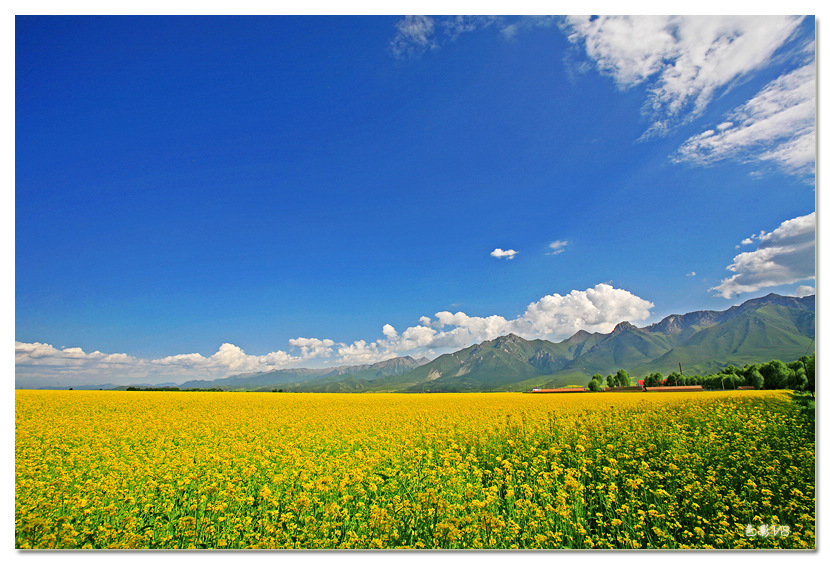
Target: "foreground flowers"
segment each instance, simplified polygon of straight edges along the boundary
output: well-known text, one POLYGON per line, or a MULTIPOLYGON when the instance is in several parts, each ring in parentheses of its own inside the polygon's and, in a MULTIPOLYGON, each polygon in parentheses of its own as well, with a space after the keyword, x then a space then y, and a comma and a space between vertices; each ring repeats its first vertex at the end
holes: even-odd
POLYGON ((526 394, 369 395, 332 394, 182 393, 16 391, 16 547, 21 548, 562 548, 815 548, 815 448, 811 423, 783 392, 537 396, 526 394), (787 534, 747 535, 762 526, 787 530, 787 534))

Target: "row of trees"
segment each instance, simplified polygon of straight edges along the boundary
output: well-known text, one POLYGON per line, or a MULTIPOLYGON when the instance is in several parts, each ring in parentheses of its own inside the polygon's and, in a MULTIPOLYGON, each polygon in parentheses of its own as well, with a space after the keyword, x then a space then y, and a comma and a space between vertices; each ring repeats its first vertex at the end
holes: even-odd
POLYGON ((631 385, 631 376, 626 370, 621 369, 614 373, 608 374, 606 378, 600 373, 595 374, 589 383, 588 388, 591 391, 600 391, 603 387, 603 381, 604 379, 607 387, 627 387, 631 385))
MULTIPOLYGON (((644 379, 644 387, 699 385, 706 389, 736 389, 742 386, 752 386, 758 389, 788 389, 815 392, 815 354, 787 363, 775 359, 769 362, 748 364, 742 367, 730 365, 715 374, 695 376, 685 376, 673 371, 667 377, 659 372, 649 374, 644 379)), ((626 387, 632 385, 632 377, 623 369, 605 376, 597 372, 587 386, 590 391, 598 391, 606 387, 626 387)))
POLYGON ((212 388, 195 388, 181 389, 177 387, 167 386, 169 387, 144 387, 128 386, 125 391, 173 391, 196 392, 222 392, 223 389, 214 387, 212 388))
POLYGON ((730 365, 715 374, 696 376, 683 376, 676 372, 672 372, 667 377, 658 372, 650 374, 644 379, 644 387, 665 386, 700 385, 706 389, 735 389, 741 386, 752 386, 758 389, 787 389, 814 392, 815 388, 815 354, 788 363, 777 360, 772 360, 766 363, 758 363, 748 364, 741 367, 730 365))

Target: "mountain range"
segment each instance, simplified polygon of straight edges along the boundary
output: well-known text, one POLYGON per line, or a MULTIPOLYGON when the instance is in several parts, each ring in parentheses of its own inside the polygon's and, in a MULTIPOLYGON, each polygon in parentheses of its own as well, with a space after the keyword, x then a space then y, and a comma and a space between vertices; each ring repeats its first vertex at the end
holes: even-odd
POLYGON ((368 365, 314 369, 300 368, 238 375, 212 380, 193 380, 177 386, 181 389, 215 387, 228 390, 273 390, 316 392, 416 392, 526 390, 536 386, 553 387, 572 384, 585 385, 594 373, 609 373, 624 369, 637 379, 653 372, 681 371, 685 376, 714 373, 727 366, 774 360, 791 361, 813 351, 815 332, 815 295, 798 298, 770 294, 721 311, 699 311, 669 316, 654 324, 641 328, 624 321, 607 334, 579 331, 566 340, 556 343, 541 339, 529 340, 510 334, 441 356, 431 361, 404 356, 368 365))

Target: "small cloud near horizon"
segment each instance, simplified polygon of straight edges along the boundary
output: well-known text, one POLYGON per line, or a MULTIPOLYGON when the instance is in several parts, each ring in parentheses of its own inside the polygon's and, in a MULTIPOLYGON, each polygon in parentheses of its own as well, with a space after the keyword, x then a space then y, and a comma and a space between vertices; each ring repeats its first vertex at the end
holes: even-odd
POLYGON ((800 285, 795 291, 795 297, 804 297, 817 294, 816 293, 815 287, 804 285, 800 285))

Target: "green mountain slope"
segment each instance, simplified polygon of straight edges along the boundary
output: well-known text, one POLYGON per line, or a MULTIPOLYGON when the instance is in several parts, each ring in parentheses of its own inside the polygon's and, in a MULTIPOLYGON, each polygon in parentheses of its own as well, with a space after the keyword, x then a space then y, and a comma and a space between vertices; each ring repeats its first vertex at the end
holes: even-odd
POLYGON ((332 389, 353 390, 360 390, 366 387, 365 383, 360 384, 356 382, 371 380, 410 371, 419 365, 418 361, 408 356, 391 359, 369 365, 348 366, 314 369, 303 368, 278 370, 253 374, 242 374, 210 381, 200 380, 189 381, 178 386, 182 389, 216 387, 228 390, 244 389, 251 390, 278 388, 297 390, 307 387, 316 389, 330 385, 332 389))
POLYGON ((684 375, 700 375, 716 371, 731 364, 741 366, 749 363, 779 359, 786 362, 795 360, 812 350, 811 346, 815 331, 815 313, 775 304, 770 304, 734 317, 720 324, 703 329, 691 336, 685 344, 640 367, 636 372, 644 374, 659 371, 665 373, 678 370, 681 363, 684 375))
POLYGON ((677 370, 680 363, 685 375, 711 373, 730 364, 740 365, 777 359, 791 361, 807 353, 815 333, 815 296, 802 298, 786 297, 771 294, 721 311, 701 311, 680 315, 672 315, 649 327, 639 328, 624 321, 608 334, 592 334, 582 331, 560 343, 537 340, 529 341, 511 334, 442 356, 405 374, 390 376, 371 382, 374 388, 402 391, 476 391, 558 386, 575 383, 585 384, 593 373, 610 373, 622 368, 638 378, 654 371, 669 372, 677 370))

